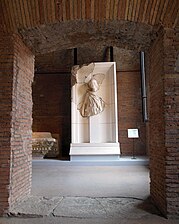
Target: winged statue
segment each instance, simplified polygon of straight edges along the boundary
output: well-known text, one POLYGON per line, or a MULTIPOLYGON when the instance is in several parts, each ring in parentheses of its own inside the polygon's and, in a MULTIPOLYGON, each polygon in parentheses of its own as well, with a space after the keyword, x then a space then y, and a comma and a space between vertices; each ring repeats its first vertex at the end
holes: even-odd
POLYGON ((81 89, 84 93, 80 103, 79 103, 77 107, 79 110, 82 117, 88 117, 96 115, 100 113, 104 110, 105 106, 105 102, 96 93, 100 88, 100 86, 105 78, 105 74, 101 73, 94 73, 95 63, 91 63, 87 65, 82 65, 81 67, 78 65, 73 67, 71 71, 72 75, 72 86, 76 84, 77 83, 82 84, 81 89))

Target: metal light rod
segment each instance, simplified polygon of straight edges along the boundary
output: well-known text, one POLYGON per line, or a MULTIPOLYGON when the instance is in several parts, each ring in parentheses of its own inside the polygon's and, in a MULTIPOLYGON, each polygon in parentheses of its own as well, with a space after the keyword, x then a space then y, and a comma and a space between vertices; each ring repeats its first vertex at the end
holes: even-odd
POLYGON ((147 122, 148 121, 147 108, 147 99, 146 86, 146 82, 145 67, 145 54, 142 50, 140 53, 140 63, 141 79, 141 86, 142 102, 143 114, 143 118, 144 122, 147 122))
POLYGON ((77 48, 74 48, 74 65, 77 65, 77 48))
POLYGON ((113 62, 114 60, 113 52, 113 48, 114 47, 110 46, 110 62, 113 62))

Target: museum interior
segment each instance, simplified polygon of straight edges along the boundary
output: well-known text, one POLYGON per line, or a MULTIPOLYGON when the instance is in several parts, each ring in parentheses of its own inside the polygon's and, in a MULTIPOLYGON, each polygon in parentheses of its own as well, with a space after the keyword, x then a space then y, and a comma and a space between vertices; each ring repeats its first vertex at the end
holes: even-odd
MULTIPOLYGON (((179 7, 178 0, 97 0, 22 0, 0 0, 0 7, 0 216, 7 214, 16 202, 22 200, 25 196, 30 194, 32 186, 32 161, 39 160, 57 162, 64 161, 70 163, 72 159, 81 162, 115 161, 120 162, 120 158, 145 158, 149 161, 150 189, 150 196, 153 202, 163 215, 168 218, 179 218, 179 143, 178 138, 179 112, 178 108, 179 94, 179 7), (86 89, 86 94, 92 94, 103 102, 105 106, 98 115, 84 117, 80 114, 79 103, 72 99, 77 99, 83 88, 76 86, 82 85, 82 81, 78 81, 87 67, 87 75, 91 74, 96 83, 95 75, 103 73, 104 81, 101 81, 97 91, 86 89), (78 72, 72 77, 72 68, 77 65, 81 66, 78 72), (131 138, 128 130, 137 130, 138 135, 131 138), (94 63, 96 70, 90 73, 88 69, 90 63, 94 63), (83 151, 87 150, 88 153, 75 157, 79 148, 83 151), (111 157, 110 148, 115 145, 115 158, 111 157), (106 148, 105 152, 93 152, 96 146, 96 151, 106 148), (109 65, 110 72, 104 69, 109 65), (110 85, 106 84, 109 78, 110 85)), ((88 86, 86 81, 88 77, 84 75, 83 86, 88 86)))

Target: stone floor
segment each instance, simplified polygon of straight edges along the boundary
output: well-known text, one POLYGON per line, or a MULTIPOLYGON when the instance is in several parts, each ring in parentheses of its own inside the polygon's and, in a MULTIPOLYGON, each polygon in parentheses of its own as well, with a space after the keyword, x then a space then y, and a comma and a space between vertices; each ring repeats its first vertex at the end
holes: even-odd
POLYGON ((33 172, 32 195, 27 197, 22 201, 17 203, 11 210, 8 217, 0 218, 0 224, 57 224, 66 224, 70 223, 75 224, 89 224, 93 223, 104 224, 151 224, 177 224, 179 220, 168 220, 164 218, 150 200, 149 195, 149 171, 143 160, 134 161, 132 164, 128 164, 128 160, 124 163, 120 164, 108 163, 95 163, 91 164, 87 163, 78 163, 62 162, 50 160, 44 161, 33 161, 33 172))
POLYGON ((55 217, 81 218, 104 218, 102 219, 115 217, 116 218, 128 218, 130 213, 130 218, 135 219, 141 218, 149 214, 156 214, 161 215, 158 211, 152 204, 149 199, 144 200, 140 200, 135 198, 111 198, 97 197, 99 198, 93 197, 57 197, 49 198, 45 197, 29 196, 19 203, 17 203, 15 207, 11 210, 10 216, 19 217, 42 217, 46 216, 55 217))
POLYGON ((149 183, 150 183, 148 166, 144 166, 144 160, 138 159, 131 161, 131 158, 125 158, 121 163, 113 162, 95 162, 89 163, 85 162, 72 162, 48 160, 33 161, 32 189, 32 195, 37 196, 51 197, 62 196, 68 196, 75 197, 73 196, 104 197, 133 197, 143 199, 147 198, 150 194, 149 189, 149 183))

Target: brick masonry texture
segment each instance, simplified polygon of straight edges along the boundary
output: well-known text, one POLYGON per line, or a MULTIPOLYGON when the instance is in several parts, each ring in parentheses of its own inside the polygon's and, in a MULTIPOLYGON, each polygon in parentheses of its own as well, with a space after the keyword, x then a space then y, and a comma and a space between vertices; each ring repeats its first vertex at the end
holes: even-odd
POLYGON ((0 197, 0 214, 7 210, 17 200, 19 200, 30 193, 31 185, 31 136, 32 114, 32 95, 31 86, 33 78, 34 66, 34 57, 32 54, 17 35, 3 36, 5 37, 0 39, 1 45, 0 51, 1 51, 0 65, 1 73, 0 72, 1 82, 0 94, 1 96, 0 109, 1 113, 0 120, 1 125, 0 128, 1 147, 0 152, 0 170, 1 168, 0 177, 1 182, 0 189, 0 193, 3 197, 0 197))
POLYGON ((166 214, 167 207, 166 206, 166 188, 165 181, 166 177, 165 164, 166 149, 165 151, 164 120, 164 111, 163 107, 164 99, 164 86, 163 82, 164 68, 163 54, 164 56, 163 43, 163 32, 161 31, 158 37, 153 44, 150 49, 149 57, 150 57, 149 61, 150 65, 149 84, 150 93, 149 98, 149 134, 150 164, 151 192, 151 196, 152 198, 163 213, 166 214))
POLYGON ((1 82, 0 89, 0 214, 4 214, 2 213, 7 210, 9 206, 9 201, 8 201, 10 186, 10 171, 11 163, 10 165, 11 153, 10 149, 11 147, 11 132, 10 134, 11 126, 11 122, 12 100, 12 89, 13 63, 13 53, 12 49, 13 47, 11 38, 6 36, 1 32, 0 33, 0 84, 1 82))
POLYGON ((176 66, 177 58, 179 54, 179 29, 166 29, 164 35, 164 88, 165 94, 164 105, 165 127, 165 138, 166 160, 166 192, 167 208, 168 216, 179 216, 179 71, 177 71, 176 66))
POLYGON ((149 135, 150 161, 151 191, 151 196, 160 209, 166 216, 171 217, 179 216, 179 138, 178 140, 179 133, 179 128, 178 130, 179 120, 178 100, 179 92, 179 75, 176 69, 176 65, 179 49, 178 30, 166 29, 165 30, 161 29, 158 33, 158 37, 151 47, 149 55, 150 61, 150 78, 149 83, 150 93, 150 97, 149 112, 150 110, 149 135))
POLYGON ((118 119, 119 135, 119 139, 121 150, 121 154, 130 156, 133 155, 133 148, 134 150, 134 154, 137 155, 146 155, 146 127, 142 117, 142 108, 141 91, 140 72, 134 72, 130 71, 132 72, 117 72, 118 102, 118 119), (129 139, 127 135, 127 129, 137 129, 135 128, 139 129, 139 138, 134 140, 134 146, 133 143, 133 139, 129 139))

